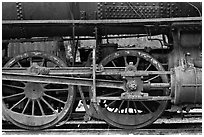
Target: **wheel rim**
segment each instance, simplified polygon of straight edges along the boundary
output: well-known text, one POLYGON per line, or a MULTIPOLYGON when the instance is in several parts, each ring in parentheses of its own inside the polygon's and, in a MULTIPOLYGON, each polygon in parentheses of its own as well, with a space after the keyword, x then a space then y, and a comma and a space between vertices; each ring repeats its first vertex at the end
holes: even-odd
MULTIPOLYGON (((33 130, 37 130, 47 128, 55 125, 71 112, 71 108, 73 104, 75 93, 73 87, 74 86, 70 86, 62 84, 47 84, 27 82, 21 82, 2 80, 3 90, 3 94, 2 92, 3 98, 3 114, 6 118, 8 120, 19 127, 33 130)), ((44 53, 40 52, 28 52, 17 56, 8 61, 4 67, 10 68, 13 67, 30 67, 34 63, 40 66, 45 67, 66 67, 66 64, 61 60, 58 57, 44 53)))
MULTIPOLYGON (((140 128, 148 125, 154 122, 162 113, 165 109, 168 101, 143 101, 113 100, 101 100, 100 105, 95 105, 98 112, 107 123, 114 126, 121 128, 140 128)), ((146 71, 150 70, 154 70, 165 71, 160 63, 149 55, 143 52, 137 51, 119 51, 108 56, 100 62, 99 66, 101 65, 104 67, 122 67, 127 66, 129 62, 133 62, 137 69, 138 70, 142 70, 146 71)), ((124 91, 120 89, 97 88, 97 96, 120 96, 124 91)), ((153 83, 164 82, 168 82, 167 75, 149 75, 148 77, 144 77, 142 82, 148 82, 148 80, 153 83)), ((159 91, 150 90, 152 91, 142 91, 148 93, 153 96, 161 96, 168 95, 168 89, 163 90, 159 91)), ((99 77, 100 79, 121 80, 121 77, 116 75, 117 76, 103 76, 99 77)))

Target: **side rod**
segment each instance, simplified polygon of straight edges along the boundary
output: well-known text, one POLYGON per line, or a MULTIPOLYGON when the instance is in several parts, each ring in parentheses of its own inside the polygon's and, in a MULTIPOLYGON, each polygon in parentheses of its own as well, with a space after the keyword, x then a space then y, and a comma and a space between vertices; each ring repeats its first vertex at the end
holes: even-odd
MULTIPOLYGON (((56 76, 36 75, 20 74, 16 73, 9 74, 11 73, 2 72, 2 80, 20 81, 32 82, 41 83, 45 83, 62 84, 74 85, 83 86, 93 86, 93 79, 89 78, 78 78, 74 77, 56 76)), ((125 85, 125 83, 121 81, 105 80, 97 80, 96 78, 95 83, 95 88, 98 87, 114 88, 121 89, 125 91, 126 90, 125 85)), ((148 84, 143 84, 143 87, 146 88, 166 88, 170 87, 170 83, 146 83, 148 84)))

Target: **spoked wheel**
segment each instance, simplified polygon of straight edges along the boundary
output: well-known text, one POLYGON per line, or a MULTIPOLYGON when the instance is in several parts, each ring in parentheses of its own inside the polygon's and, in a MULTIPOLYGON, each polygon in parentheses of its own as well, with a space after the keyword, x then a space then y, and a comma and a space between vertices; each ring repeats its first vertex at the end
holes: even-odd
MULTIPOLYGON (((161 101, 151 101, 145 100, 141 101, 133 100, 107 100, 103 99, 105 100, 100 100, 99 105, 95 105, 97 111, 102 118, 108 123, 116 127, 129 129, 136 128, 141 128, 146 126, 154 122, 162 113, 165 109, 167 105, 167 100, 161 101)), ((122 51, 124 50, 111 54, 105 58, 100 62, 99 66, 101 65, 104 67, 123 67, 127 66, 131 61, 138 71, 164 71, 162 65, 156 60, 149 55, 143 52, 137 51, 122 51)), ((120 97, 122 93, 126 92, 121 89, 107 88, 98 87, 96 90, 96 95, 106 97, 120 97)), ((144 84, 149 82, 154 83, 168 83, 167 75, 157 75, 153 74, 148 76, 144 76, 141 78, 144 84)), ((168 95, 168 89, 153 89, 145 90, 145 89, 141 92, 148 93, 149 96, 164 96, 168 95)), ((124 79, 119 75, 114 75, 110 76, 101 76, 96 78, 101 79, 122 81, 124 79)))
MULTIPOLYGON (((71 111, 74 100, 75 94, 73 86, 63 84, 39 83, 28 82, 21 80, 23 81, 18 81, 2 80, 3 91, 2 96, 3 102, 2 100, 3 108, 3 114, 7 120, 18 126, 22 128, 33 130, 37 130, 47 128, 53 126, 68 115, 71 111)), ((4 67, 9 68, 28 68, 34 65, 34 64, 38 66, 45 67, 65 67, 66 65, 62 60, 55 56, 46 53, 38 52, 28 52, 21 55, 16 56, 9 61, 7 63, 4 67)))

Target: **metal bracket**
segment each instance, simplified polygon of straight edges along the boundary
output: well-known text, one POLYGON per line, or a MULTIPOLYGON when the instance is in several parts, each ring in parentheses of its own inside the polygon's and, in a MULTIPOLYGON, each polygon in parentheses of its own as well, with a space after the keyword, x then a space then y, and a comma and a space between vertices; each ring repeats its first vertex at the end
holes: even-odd
POLYGON ((29 74, 38 75, 48 75, 50 71, 47 67, 42 67, 37 64, 38 63, 34 63, 31 65, 32 66, 27 69, 27 70, 29 74))
POLYGON ((143 98, 148 97, 148 93, 136 92, 126 92, 121 94, 121 99, 129 99, 127 100, 131 99, 135 99, 145 97, 143 98))
POLYGON ((77 86, 82 100, 84 108, 86 112, 84 118, 85 123, 86 122, 91 120, 91 112, 87 105, 86 101, 85 100, 85 99, 81 86, 77 86))

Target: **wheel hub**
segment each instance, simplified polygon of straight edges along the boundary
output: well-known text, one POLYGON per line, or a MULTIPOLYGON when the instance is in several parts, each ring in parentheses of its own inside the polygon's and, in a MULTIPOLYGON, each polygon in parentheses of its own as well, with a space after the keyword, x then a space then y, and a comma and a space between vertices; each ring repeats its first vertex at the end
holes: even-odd
POLYGON ((43 93, 43 88, 41 84, 37 83, 27 83, 24 91, 27 98, 31 99, 35 99, 34 100, 42 97, 43 93))
POLYGON ((132 91, 138 90, 137 89, 137 85, 138 87, 137 82, 136 80, 131 80, 133 81, 128 81, 127 84, 127 88, 131 90, 132 91))

